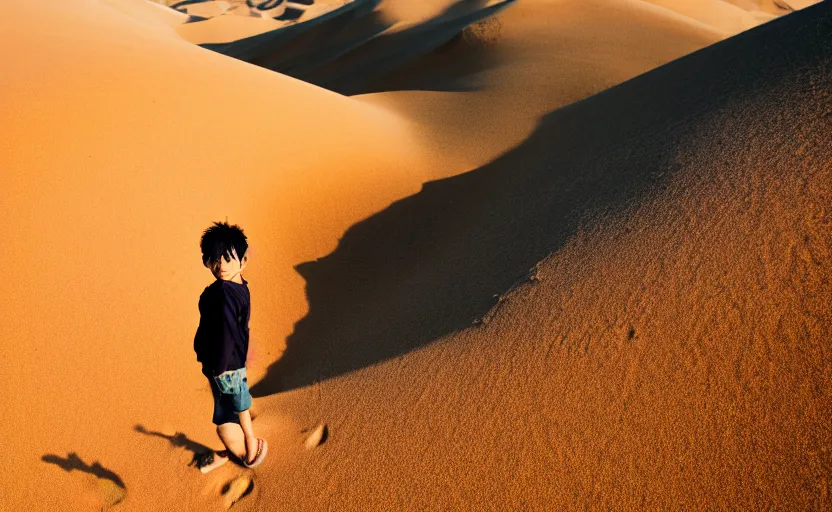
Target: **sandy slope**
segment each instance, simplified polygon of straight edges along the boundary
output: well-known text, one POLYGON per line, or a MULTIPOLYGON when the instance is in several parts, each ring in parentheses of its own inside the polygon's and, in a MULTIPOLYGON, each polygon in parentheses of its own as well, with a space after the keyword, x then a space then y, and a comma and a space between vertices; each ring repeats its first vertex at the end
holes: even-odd
MULTIPOLYGON (((726 506, 823 504, 829 478, 828 435, 815 418, 828 417, 828 347, 816 343, 830 323, 813 301, 828 298, 828 286, 810 266, 790 297, 776 299, 787 278, 803 268, 784 253, 815 260, 828 271, 828 228, 823 239, 828 171, 812 124, 823 111, 802 111, 798 105, 827 105, 828 97, 809 97, 828 84, 828 64, 811 60, 804 46, 822 50, 821 31, 797 33, 795 55, 767 46, 763 31, 720 62, 735 72, 727 82, 704 60, 683 61, 547 117, 532 137, 492 165, 451 181, 429 184, 422 193, 374 216, 392 202, 415 193, 426 179, 456 174, 518 145, 531 130, 530 119, 716 40, 720 35, 704 24, 657 6, 612 1, 606 15, 599 1, 556 11, 561 2, 519 4, 502 15, 504 45, 467 72, 481 81, 481 93, 440 93, 441 97, 362 97, 358 101, 205 51, 180 40, 181 15, 130 0, 11 5, 0 22, 0 46, 14 72, 3 73, 0 112, 7 128, 0 158, 8 293, 0 308, 0 353, 14 391, 3 395, 4 441, 0 443, 0 503, 4 510, 96 510, 119 501, 118 509, 222 510, 233 494, 249 487, 249 474, 230 464, 206 478, 186 465, 193 451, 217 445, 208 417, 211 401, 189 346, 197 323, 196 299, 211 277, 198 265, 198 234, 210 221, 228 216, 252 236, 253 263, 247 274, 255 298, 249 367, 254 381, 276 360, 288 337, 287 355, 255 389, 258 428, 273 444, 269 462, 254 474, 253 489, 238 509, 419 508, 488 502, 532 506, 554 499, 565 505, 620 503, 641 495, 657 505, 697 497, 726 506), (771 380, 802 400, 804 415, 751 377, 765 369, 752 355, 765 331, 748 332, 750 324, 776 329, 778 314, 790 320, 778 324, 801 347, 800 360, 778 351, 771 380), (517 278, 552 251, 559 252, 543 266, 536 296, 524 300, 522 289, 484 322, 489 325, 435 341, 478 320, 517 278), (763 160, 804 173, 775 187, 772 168, 748 163, 747 152, 732 160, 733 148, 760 147, 763 160), (685 451, 699 466, 689 481, 667 462, 690 437, 717 451, 685 451), (325 420, 333 428, 323 448, 305 453, 302 430, 325 420), (578 218, 595 218, 585 209, 590 198, 603 201, 613 216, 604 230, 578 218), (483 148, 461 136, 464 119, 478 111, 483 125, 505 126, 505 141, 494 128, 471 130, 483 148), (767 303, 742 308, 766 264, 767 303), (714 180, 713 154, 747 181, 714 180), (611 347, 632 325, 639 352, 613 352, 611 347), (546 26, 548 9, 573 23, 560 37, 546 26), (686 411, 699 410, 708 420, 689 431, 676 424, 691 419, 686 411), (532 85, 515 103, 503 103, 521 79, 532 85), (744 225, 763 241, 756 252, 745 249, 744 225), (728 206, 749 203, 755 216, 729 217, 728 206), (679 348, 686 333, 703 341, 695 354, 679 348), (754 459, 748 432, 767 431, 754 459), (443 117, 435 105, 452 106, 456 94, 460 115, 443 117), (720 468, 754 467, 754 481, 720 468), (775 425, 792 425, 806 450, 775 425), (459 142, 461 156, 446 151, 446 136, 459 142), (808 245, 788 245, 796 233, 809 235, 808 245), (708 484, 718 478, 733 484, 721 492, 708 484), (630 381, 601 380, 599 369, 630 381), (628 30, 615 31, 613 19, 627 19, 628 30), (553 47, 567 53, 563 60, 549 59, 553 47), (659 404, 667 406, 665 415, 649 415, 659 404), (709 256, 711 240, 726 241, 709 256), (720 148, 713 126, 726 133, 720 148)), ((459 76, 444 81, 441 67, 413 74, 454 91, 459 76)), ((378 45, 363 54, 382 68, 399 52, 378 45)))
POLYGON ((310 422, 329 420, 332 439, 317 453, 274 464, 275 482, 250 508, 267 503, 293 510, 602 509, 829 509, 832 486, 832 322, 830 272, 832 265, 832 130, 827 120, 832 110, 832 8, 826 2, 708 48, 545 117, 528 141, 495 162, 465 175, 428 184, 422 191, 349 230, 333 254, 303 270, 310 285, 310 316, 289 341, 294 365, 279 365, 285 379, 297 385, 341 375, 286 398, 280 409, 310 422), (327 331, 326 318, 349 318, 340 332, 327 331), (372 286, 362 286, 367 267, 382 277, 372 286), (376 365, 375 350, 385 350, 390 359, 376 365))
POLYGON ((304 282, 292 266, 328 254, 347 227, 418 189, 425 178, 412 166, 420 157, 401 122, 386 113, 321 89, 200 49, 164 31, 151 30, 108 2, 81 0, 52 5, 21 3, 10 7, 0 21, 0 46, 5 54, 0 111, 5 129, 0 159, 4 180, 0 210, 9 221, 4 228, 7 297, 0 306, 3 321, 0 357, 8 362, 4 377, 15 390, 0 397, 0 408, 6 418, 0 452, 0 502, 14 510, 29 502, 48 510, 65 510, 67 496, 77 496, 81 510, 96 501, 96 479, 80 473, 67 475, 41 458, 76 452, 87 465, 97 460, 127 483, 128 492, 141 480, 133 503, 173 503, 190 490, 168 476, 150 476, 179 455, 159 452, 167 443, 136 433, 134 425, 178 429, 205 442, 214 435, 205 415, 211 411, 191 348, 197 318, 196 299, 212 278, 200 264, 199 234, 211 221, 226 218, 247 227, 257 261, 249 276, 258 310, 273 312, 253 319, 253 368, 269 363, 268 346, 275 354, 306 310, 304 282))

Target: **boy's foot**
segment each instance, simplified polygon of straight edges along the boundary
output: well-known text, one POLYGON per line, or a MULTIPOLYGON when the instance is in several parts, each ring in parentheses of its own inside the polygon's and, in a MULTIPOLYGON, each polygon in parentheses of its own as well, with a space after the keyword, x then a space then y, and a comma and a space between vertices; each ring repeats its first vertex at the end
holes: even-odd
POLYGON ((259 443, 260 439, 254 436, 247 436, 244 442, 246 451, 244 457, 242 457, 242 463, 247 464, 252 463, 256 456, 257 451, 261 448, 259 443))
POLYGON ((196 467, 204 474, 209 472, 223 465, 228 462, 229 458, 227 451, 223 450, 224 451, 215 452, 211 451, 195 456, 196 467))
POLYGON ((244 462, 244 466, 251 468, 255 467, 261 464, 267 452, 268 447, 267 443, 264 439, 260 438, 256 438, 257 444, 257 448, 256 452, 252 455, 251 453, 247 454, 246 460, 244 462))

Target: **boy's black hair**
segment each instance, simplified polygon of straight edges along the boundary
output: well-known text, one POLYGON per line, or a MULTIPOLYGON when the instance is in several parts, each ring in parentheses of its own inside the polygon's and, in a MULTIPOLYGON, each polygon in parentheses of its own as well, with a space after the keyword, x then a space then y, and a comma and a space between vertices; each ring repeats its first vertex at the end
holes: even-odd
POLYGON ((232 248, 241 262, 245 255, 248 247, 247 238, 240 227, 236 225, 230 225, 226 222, 214 222, 213 225, 205 230, 201 238, 200 245, 202 253, 203 264, 207 266, 212 267, 218 263, 223 256, 227 262, 233 257, 232 248))

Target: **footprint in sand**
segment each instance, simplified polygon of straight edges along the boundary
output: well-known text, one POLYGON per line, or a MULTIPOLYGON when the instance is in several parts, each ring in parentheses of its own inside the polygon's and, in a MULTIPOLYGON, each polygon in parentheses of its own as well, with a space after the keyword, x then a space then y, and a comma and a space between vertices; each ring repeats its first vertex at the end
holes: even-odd
POLYGON ((226 509, 230 509, 235 503, 252 492, 254 488, 254 482, 250 476, 244 474, 227 483, 222 489, 223 498, 223 502, 226 509))
POLYGON ((98 492, 102 501, 102 510, 107 510, 121 502, 126 496, 126 490, 110 480, 104 479, 98 479, 96 483, 97 484, 98 492))
POLYGON ((126 496, 126 490, 110 480, 97 478, 88 474, 88 479, 83 488, 77 497, 79 503, 83 508, 91 510, 108 511, 123 501, 126 496))
POLYGON ((305 448, 309 450, 314 448, 325 442, 328 436, 328 428, 326 424, 320 424, 310 433, 304 443, 305 448))

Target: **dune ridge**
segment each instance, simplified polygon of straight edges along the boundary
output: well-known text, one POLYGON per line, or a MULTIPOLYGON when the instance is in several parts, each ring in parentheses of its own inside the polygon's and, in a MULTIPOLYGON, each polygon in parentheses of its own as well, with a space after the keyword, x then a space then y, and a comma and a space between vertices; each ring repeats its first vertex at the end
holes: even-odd
MULTIPOLYGON (((185 1, 177 3, 160 2, 186 13, 200 13, 178 26, 178 33, 185 39, 221 53, 340 92, 354 94, 362 90, 371 79, 389 75, 412 59, 429 54, 456 37, 467 27, 496 14, 514 2, 510 0, 436 0, 415 4, 398 0, 306 0, 296 3, 282 3, 278 10, 271 1, 263 3, 261 8, 242 1, 185 1)), ((722 0, 692 1, 639 0, 628 4, 656 6, 666 11, 666 16, 684 18, 706 30, 712 30, 724 38, 795 10, 783 1, 730 1, 722 0)), ((564 7, 565 1, 544 2, 551 7, 564 7)), ((802 8, 815 2, 811 0, 797 4, 802 8)))

